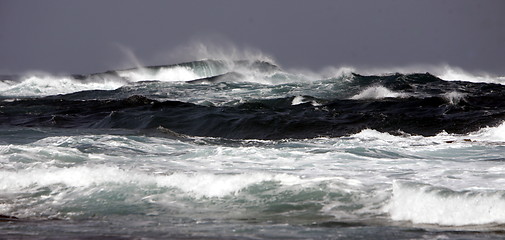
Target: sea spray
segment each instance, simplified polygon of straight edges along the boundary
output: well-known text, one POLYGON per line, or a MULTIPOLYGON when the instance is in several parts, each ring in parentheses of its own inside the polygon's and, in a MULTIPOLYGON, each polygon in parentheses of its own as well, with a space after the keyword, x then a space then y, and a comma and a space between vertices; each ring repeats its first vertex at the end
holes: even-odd
POLYGON ((227 59, 209 59, 127 69, 116 69, 94 74, 61 76, 43 75, 14 76, 0 83, 0 221, 9 223, 0 225, 0 231, 9 238, 54 237, 55 232, 64 238, 246 238, 329 239, 337 237, 349 239, 425 239, 440 238, 501 239, 504 220, 503 184, 505 87, 490 80, 476 79, 466 82, 441 78, 439 73, 423 70, 399 73, 383 72, 373 73, 357 69, 331 68, 317 72, 299 69, 284 69, 273 61, 240 51, 227 59))

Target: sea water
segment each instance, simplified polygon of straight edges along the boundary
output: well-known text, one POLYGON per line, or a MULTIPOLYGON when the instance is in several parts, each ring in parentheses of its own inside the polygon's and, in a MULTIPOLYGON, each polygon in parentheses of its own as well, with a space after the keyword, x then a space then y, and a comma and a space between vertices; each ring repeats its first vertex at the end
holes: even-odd
POLYGON ((65 76, 40 75, 8 76, 0 84, 0 238, 37 239, 41 238, 72 239, 107 238, 120 239, 475 239, 502 239, 505 221, 505 126, 504 87, 498 82, 449 81, 427 73, 364 75, 341 71, 331 77, 285 71, 271 62, 206 60, 179 64, 108 72, 101 74, 65 76))

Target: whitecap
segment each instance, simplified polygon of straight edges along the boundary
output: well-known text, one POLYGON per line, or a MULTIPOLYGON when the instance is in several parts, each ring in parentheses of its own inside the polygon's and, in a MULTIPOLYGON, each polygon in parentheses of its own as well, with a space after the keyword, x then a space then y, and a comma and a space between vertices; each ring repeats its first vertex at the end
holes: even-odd
POLYGON ((390 204, 385 208, 393 220, 398 221, 409 221, 416 224, 434 224, 448 226, 458 226, 484 224, 500 224, 505 223, 505 199, 502 197, 504 193, 499 191, 489 192, 467 191, 454 191, 450 189, 436 187, 427 185, 403 183, 396 181, 393 184, 393 194, 390 204))
POLYGON ((407 97, 407 94, 392 91, 382 86, 372 86, 365 89, 358 94, 351 97, 350 99, 357 100, 380 99, 387 98, 400 98, 407 97))
POLYGON ((193 70, 188 67, 178 66, 172 67, 162 68, 155 70, 142 68, 130 70, 118 71, 118 75, 122 77, 127 79, 132 82, 136 82, 148 80, 154 80, 166 82, 181 81, 188 81, 202 78, 210 76, 203 76, 196 74, 193 70))
POLYGON ((446 99, 447 100, 449 104, 453 105, 457 105, 462 99, 463 101, 466 95, 467 94, 456 91, 453 91, 443 94, 444 99, 446 99))
POLYGON ((11 96, 26 97, 45 96, 70 93, 79 91, 92 90, 111 90, 116 89, 124 85, 124 82, 116 78, 106 79, 95 79, 92 81, 87 81, 77 80, 71 77, 54 76, 48 74, 36 75, 27 75, 19 82, 1 86, 0 91, 0 96, 11 96))
POLYGON ((481 141, 500 142, 505 142, 505 122, 495 127, 486 127, 468 135, 469 138, 474 139, 481 141))

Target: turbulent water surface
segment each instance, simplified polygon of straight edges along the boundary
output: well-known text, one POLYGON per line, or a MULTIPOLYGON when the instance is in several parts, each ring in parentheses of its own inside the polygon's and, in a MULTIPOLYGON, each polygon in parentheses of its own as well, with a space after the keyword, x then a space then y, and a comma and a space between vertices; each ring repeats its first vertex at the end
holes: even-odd
POLYGON ((252 60, 236 61, 204 60, 180 64, 129 69, 86 75, 56 76, 37 74, 18 76, 2 76, 0 83, 0 236, 7 238, 87 238, 272 239, 503 239, 505 227, 505 86, 498 81, 449 81, 428 73, 365 75, 343 71, 332 75, 292 73, 266 61, 252 60))

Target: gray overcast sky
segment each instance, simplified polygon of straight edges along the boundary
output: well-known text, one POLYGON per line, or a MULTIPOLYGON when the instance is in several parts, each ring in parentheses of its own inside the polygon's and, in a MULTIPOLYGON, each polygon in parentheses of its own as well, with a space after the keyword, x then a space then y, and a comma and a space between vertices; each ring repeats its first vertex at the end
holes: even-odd
POLYGON ((144 64, 167 64, 176 61, 170 54, 181 46, 187 46, 189 41, 200 40, 204 43, 209 36, 218 36, 235 44, 238 48, 247 47, 258 49, 274 57, 280 65, 287 68, 302 67, 317 70, 327 66, 390 67, 417 64, 429 64, 434 65, 444 63, 471 71, 484 71, 501 75, 505 74, 505 1, 497 0, 381 0, 350 0, 346 1, 330 0, 257 0, 251 1, 229 0, 175 0, 171 1, 93 0, 80 1, 58 0, 31 1, 21 0, 0 0, 0 73, 17 73, 32 70, 41 70, 54 73, 83 73, 98 72, 134 64, 126 56, 119 46, 130 48, 144 64))

